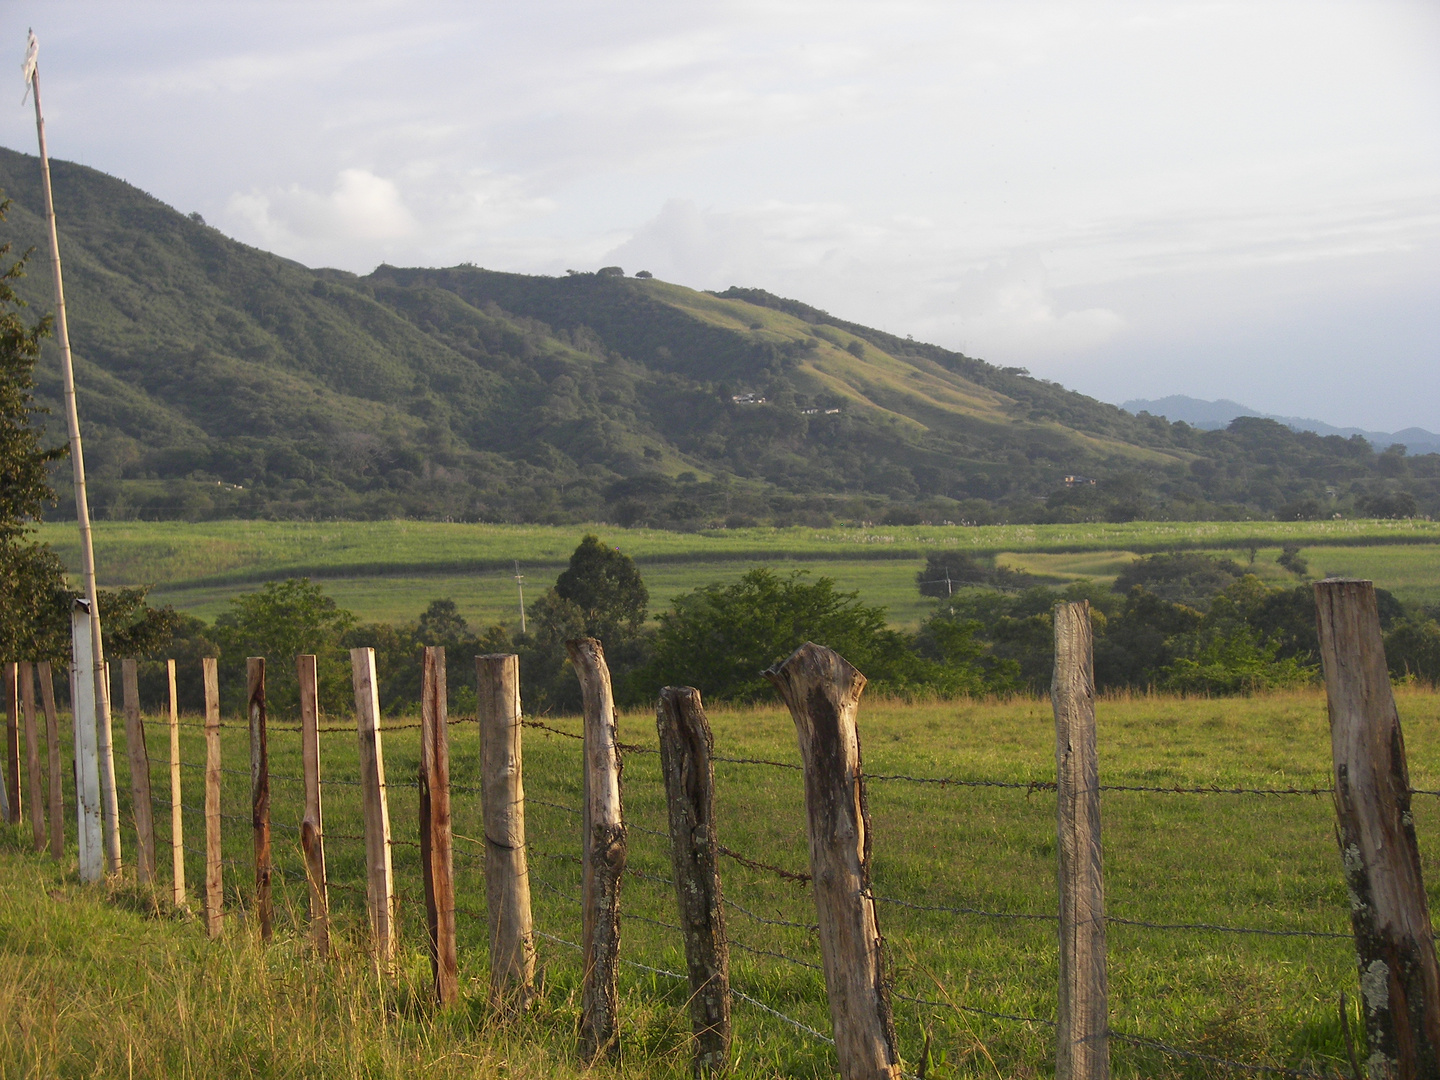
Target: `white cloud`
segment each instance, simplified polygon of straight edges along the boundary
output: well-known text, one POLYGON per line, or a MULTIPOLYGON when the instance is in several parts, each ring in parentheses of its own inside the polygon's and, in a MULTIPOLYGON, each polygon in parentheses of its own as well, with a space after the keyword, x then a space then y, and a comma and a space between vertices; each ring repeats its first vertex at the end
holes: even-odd
POLYGON ((325 195, 292 184, 286 188, 232 195, 228 207, 230 216, 258 234, 266 244, 284 247, 298 242, 309 246, 333 246, 350 242, 393 241, 409 237, 416 231, 416 222, 394 182, 364 169, 350 168, 340 170, 333 189, 325 195))

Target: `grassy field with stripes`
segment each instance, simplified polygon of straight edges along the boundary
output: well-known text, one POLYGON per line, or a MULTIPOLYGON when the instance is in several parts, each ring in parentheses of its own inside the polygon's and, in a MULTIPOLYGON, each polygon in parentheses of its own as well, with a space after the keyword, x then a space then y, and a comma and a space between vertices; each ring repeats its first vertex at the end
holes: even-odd
MULTIPOLYGON (((158 913, 133 888, 117 887, 98 905, 36 855, 12 854, 28 843, 28 827, 9 830, 0 879, 0 1046, 22 1075, 125 1075, 127 1056, 135 1075, 401 1076, 428 1064, 428 1075, 561 1075, 580 1070, 573 1053, 580 975, 580 755, 577 718, 549 718, 524 733, 526 812, 542 992, 529 1017, 501 1025, 485 1008, 486 942, 478 729, 474 720, 452 717, 449 733, 463 1007, 437 1018, 430 1012, 418 843, 418 735, 413 718, 387 718, 384 742, 403 955, 397 983, 379 985, 365 963, 364 862, 355 728, 347 718, 327 717, 321 743, 327 874, 339 955, 326 965, 306 955, 306 885, 297 832, 303 808, 299 735, 277 716, 269 733, 277 940, 265 951, 253 944, 248 735, 239 717, 227 717, 222 736, 226 941, 207 943, 199 920, 158 913), (98 926, 67 960, 54 945, 87 919, 98 926), (75 982, 73 1001, 50 1017, 35 1002, 75 982), (227 1018, 219 1027, 199 1006, 210 994, 227 1018), (143 986, 126 993, 134 963, 152 972, 143 986), (95 979, 113 985, 100 1006, 95 979)), ((1184 1077, 1347 1073, 1338 1004, 1344 992, 1357 1030, 1356 973, 1329 794, 1329 747, 1323 691, 1211 701, 1142 696, 1101 700, 1098 711, 1115 1076, 1184 1077)), ((1047 700, 920 703, 861 701, 860 727, 873 829, 873 873, 902 1053, 916 1072, 929 1037, 928 1078, 1051 1075, 1057 968, 1053 722, 1047 700)), ((803 793, 791 718, 779 706, 713 712, 719 841, 741 857, 722 861, 735 1002, 735 1071, 742 1076, 826 1076, 835 1069, 809 889, 759 866, 807 871, 803 793)), ((621 1076, 689 1075, 685 967, 676 918, 653 714, 620 717, 630 855, 623 887, 622 1061, 621 1076)), ((1402 686, 1397 694, 1416 789, 1440 788, 1440 693, 1402 686)), ((196 912, 203 892, 203 729, 189 716, 181 727, 188 881, 196 912)), ((152 717, 148 729, 162 886, 170 882, 167 729, 152 717)), ((1415 814, 1433 906, 1440 898, 1440 796, 1416 795, 1415 814)), ((123 725, 115 722, 122 817, 130 822, 123 725)), ((73 793, 66 791, 67 832, 73 852, 73 793)), ((124 853, 133 864, 136 837, 127 826, 124 853)))

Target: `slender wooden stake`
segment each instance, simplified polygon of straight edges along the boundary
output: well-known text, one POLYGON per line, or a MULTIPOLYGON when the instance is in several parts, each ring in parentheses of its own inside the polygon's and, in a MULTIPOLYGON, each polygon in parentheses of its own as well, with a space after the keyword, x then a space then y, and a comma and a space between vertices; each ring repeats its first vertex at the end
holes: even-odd
POLYGON ((55 861, 63 859, 64 849, 63 800, 63 786, 61 774, 61 753, 58 716, 54 695, 53 676, 50 663, 46 660, 38 665, 42 708, 45 714, 47 735, 50 854, 55 861))
POLYGON ((1059 996, 1056 1080, 1109 1080, 1106 941, 1093 665, 1093 643, 1088 601, 1058 604, 1053 611, 1055 652, 1051 698, 1055 717, 1058 807, 1059 958, 1059 996))
POLYGON ((143 720, 140 711, 138 685, 138 665, 134 659, 123 659, 122 664, 122 690, 126 729, 127 747, 131 776, 132 798, 132 812, 137 833, 137 880, 141 886, 152 887, 156 881, 156 859, 149 760, 143 720))
POLYGON ((1384 652, 1375 591, 1371 581, 1329 580, 1315 585, 1320 646, 1329 710, 1339 843, 1350 903, 1369 1049, 1367 1075, 1378 1080, 1440 1077, 1440 976, 1411 807, 1411 792, 1404 741, 1384 652))
POLYGON ((667 686, 660 691, 656 717, 662 771, 666 789, 674 878, 691 988, 690 1009, 695 1039, 694 1070, 697 1076, 726 1069, 731 1030, 728 941, 726 935, 717 847, 718 839, 714 807, 713 738, 699 693, 695 688, 667 686))
POLYGON ((444 647, 426 647, 423 654, 421 747, 419 773, 421 858, 427 911, 428 942, 437 999, 443 1006, 453 1003, 459 996, 455 922, 451 808, 449 788, 448 712, 444 647))
POLYGON ((535 952, 526 845, 519 664, 516 654, 489 654, 476 657, 477 705, 481 744, 483 818, 484 822, 486 890, 490 952, 490 999, 493 1006, 506 1012, 529 1006, 533 991, 535 952))
POLYGON ((30 662, 21 662, 19 666, 28 784, 27 799, 31 807, 31 816, 34 851, 39 854, 46 846, 45 807, 41 784, 41 773, 34 687, 34 665, 30 662))
POLYGON ((623 821, 621 783, 622 764, 617 743, 615 711, 610 676, 600 641, 591 637, 566 641, 567 652, 582 685, 584 729, 583 878, 583 976, 581 1006, 581 1054, 587 1062, 618 1051, 618 977, 620 934, 620 888, 627 857, 627 836, 623 821))
POLYGON ((204 690, 206 750, 205 791, 206 853, 206 890, 205 909, 209 937, 218 938, 223 931, 223 868, 221 844, 221 752, 218 677, 217 659, 208 657, 202 659, 204 690))
POLYGON ((77 800, 77 844, 79 876, 84 883, 98 882, 103 876, 101 805, 97 744, 96 681, 87 674, 93 672, 91 620, 88 606, 84 600, 76 600, 72 608, 72 662, 70 666, 70 685, 74 734, 73 746, 77 800))
POLYGON ((22 821, 22 791, 20 773, 20 723, 18 663, 8 661, 4 666, 4 675, 7 721, 6 726, 6 761, 5 776, 7 823, 14 825, 22 821))
POLYGON ((270 796, 268 767, 267 716, 264 657, 248 657, 247 662, 247 698, 249 730, 253 845, 255 881, 255 910, 262 941, 269 942, 273 935, 272 873, 270 824, 270 796))
POLYGON ((119 826, 118 791, 114 763, 113 730, 110 693, 111 679, 109 663, 101 664, 103 692, 97 690, 96 698, 97 718, 97 744, 106 872, 113 875, 121 873, 123 865, 119 826))
POLYGON ((323 958, 329 955, 328 896, 323 839, 323 820, 321 800, 317 656, 306 654, 297 657, 297 671, 301 714, 302 772, 304 781, 305 811, 301 827, 301 840, 306 866, 309 889, 311 938, 317 954, 323 958))
POLYGON ((169 747, 170 751, 170 782, 173 900, 176 907, 188 908, 188 898, 186 885, 180 747, 176 661, 170 658, 167 662, 169 747))
POLYGON ((848 1080, 898 1080, 900 1069, 881 940, 870 883, 871 828, 866 806, 857 723, 858 703, 867 679, 835 651, 808 641, 783 662, 764 672, 786 702, 795 723, 803 765, 810 856, 824 972, 841 1076, 848 1080))
POLYGON ((352 674, 356 704, 367 863, 367 893, 376 962, 382 972, 392 970, 395 953, 394 892, 387 791, 385 776, 374 649, 366 647, 351 650, 352 674))

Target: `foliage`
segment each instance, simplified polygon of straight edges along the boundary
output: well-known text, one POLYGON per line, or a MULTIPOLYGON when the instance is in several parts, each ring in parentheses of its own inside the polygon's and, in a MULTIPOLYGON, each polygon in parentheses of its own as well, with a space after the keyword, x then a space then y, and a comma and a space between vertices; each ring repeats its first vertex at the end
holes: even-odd
POLYGON ((1298 544, 1288 543, 1283 546, 1281 555, 1277 559, 1277 563, 1302 578, 1308 574, 1309 570, 1308 562, 1300 555, 1301 549, 1298 544))
POLYGON ((1440 623, 1433 618, 1417 614, 1396 623, 1386 635, 1384 641, 1387 660, 1392 674, 1397 678, 1416 677, 1432 684, 1440 684, 1440 623))
POLYGON ((572 554, 567 568, 556 580, 554 590, 557 597, 578 607, 587 635, 607 640, 637 633, 648 612, 649 595, 634 561, 618 549, 604 546, 594 534, 587 534, 572 554))
POLYGON ((1218 559, 1197 551, 1154 555, 1140 559, 1124 569, 1116 578, 1113 588, 1116 593, 1127 593, 1138 585, 1162 599, 1172 603, 1180 603, 1195 607, 1203 607, 1213 595, 1238 579, 1245 572, 1240 565, 1229 559, 1218 559))
POLYGON ((939 598, 949 598, 958 588, 977 585, 992 585, 999 588, 1020 589, 1033 585, 1035 580, 1032 576, 1001 566, 984 566, 971 553, 955 550, 927 553, 925 568, 917 573, 916 580, 921 595, 939 598))

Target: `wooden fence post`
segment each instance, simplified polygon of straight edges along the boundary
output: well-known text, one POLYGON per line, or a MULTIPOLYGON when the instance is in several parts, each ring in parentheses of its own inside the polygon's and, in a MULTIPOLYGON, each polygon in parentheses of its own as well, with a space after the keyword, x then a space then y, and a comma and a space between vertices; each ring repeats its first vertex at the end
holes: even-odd
POLYGON ((423 652, 421 743, 419 774, 419 815, 422 867, 427 911, 428 941, 437 1000, 444 1006, 458 1000, 458 964, 456 951, 452 835, 449 783, 448 716, 445 652, 443 647, 426 647, 423 652))
POLYGON ((1411 808, 1411 792, 1404 742, 1385 657, 1374 587, 1370 581, 1331 580, 1315 584, 1320 648, 1329 708, 1339 845, 1349 897, 1370 1055, 1365 1067, 1373 1080, 1440 1077, 1440 975, 1411 808))
POLYGON ((808 641, 782 663, 764 672, 786 702, 795 723, 803 765, 811 870, 818 918, 822 960, 841 1075, 847 1080, 898 1080, 900 1068, 880 934, 870 883, 871 829, 865 805, 857 722, 858 703, 867 679, 835 651, 808 641))
POLYGON ((301 827, 301 842, 305 859, 309 891, 311 933, 313 946, 321 957, 329 956, 328 897, 323 839, 323 818, 321 801, 318 686, 316 655, 305 654, 296 657, 301 719, 302 773, 304 782, 305 812, 301 827))
POLYGON ((202 659, 204 692, 206 752, 205 787, 206 864, 206 893, 205 906, 207 930, 211 938, 219 937, 223 929, 223 867, 221 843, 221 752, 217 658, 207 657, 202 659))
POLYGON ((620 886, 627 858, 627 840, 621 804, 621 762, 617 742, 615 713, 610 676, 601 643, 592 637, 566 641, 567 652, 582 686, 584 735, 583 870, 583 977, 581 1003, 581 1054, 587 1062, 618 1050, 618 994, 617 983, 620 939, 620 886))
POLYGON ((490 1000, 500 1009, 527 1008, 533 991, 535 953, 526 842, 519 662, 516 654, 489 654, 476 657, 477 709, 481 743, 482 794, 485 846, 486 893, 490 948, 490 1000))
POLYGON ((18 662, 6 662, 4 666, 4 678, 6 709, 6 760, 5 775, 7 822, 12 825, 21 823, 22 817, 22 790, 20 776, 20 727, 18 662))
POLYGON ((122 664, 122 689, 132 793, 132 813, 137 834, 137 880, 141 886, 154 886, 156 879, 156 863, 149 761, 143 721, 140 711, 138 684, 138 665, 134 659, 123 659, 122 664))
POLYGON ((255 882, 255 910, 262 941, 270 942, 273 932, 272 874, 267 729, 267 711, 265 677, 265 658, 250 656, 247 660, 247 708, 249 728, 253 847, 255 882))
POLYGON ((21 702, 24 730, 28 787, 26 796, 31 808, 32 831, 34 851, 38 853, 44 850, 46 842, 45 817, 45 805, 42 793, 38 732, 35 704, 34 681, 34 665, 30 662, 21 662, 18 669, 21 689, 21 702))
POLYGON ((103 855, 95 684, 89 609, 86 601, 77 599, 72 606, 72 661, 70 667, 70 685, 74 733, 73 746, 77 800, 77 842, 79 877, 83 882, 95 882, 101 880, 103 855))
POLYGON ((110 666, 107 660, 103 665, 104 697, 96 692, 97 726, 97 743, 104 849, 107 874, 119 874, 124 869, 119 826, 118 793, 114 764, 113 731, 111 704, 113 698, 110 666))
POLYGON ((55 701, 52 670, 49 661, 38 664, 42 707, 46 720, 47 739, 50 852, 53 859, 57 861, 62 860, 64 852, 63 789, 58 714, 55 701))
POLYGON ((662 771, 666 790, 675 886, 690 981, 690 1010, 695 1038, 694 1073, 720 1073, 726 1068, 731 1031, 728 943, 723 912, 714 804, 713 737, 697 689, 668 686, 660 691, 656 717, 662 771))
POLYGON ((367 895, 377 965, 384 971, 391 970, 395 953, 394 893, 388 808, 374 649, 366 647, 351 649, 352 675, 356 704, 360 773, 363 801, 367 865, 367 895))
POLYGON ((1088 601, 1058 604, 1054 609, 1055 652, 1051 695, 1055 720, 1058 812, 1059 974, 1056 1080, 1109 1080, 1107 959, 1093 665, 1093 642, 1088 601))
POLYGON ((180 745, 176 662, 172 658, 166 661, 167 670, 171 816, 173 901, 177 907, 188 907, 188 899, 186 887, 180 745))

